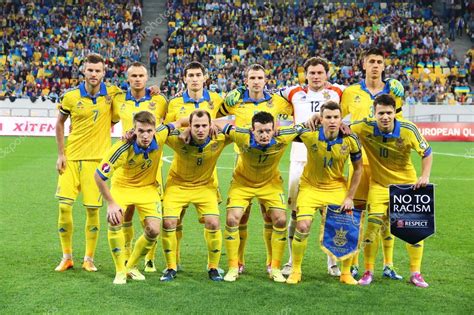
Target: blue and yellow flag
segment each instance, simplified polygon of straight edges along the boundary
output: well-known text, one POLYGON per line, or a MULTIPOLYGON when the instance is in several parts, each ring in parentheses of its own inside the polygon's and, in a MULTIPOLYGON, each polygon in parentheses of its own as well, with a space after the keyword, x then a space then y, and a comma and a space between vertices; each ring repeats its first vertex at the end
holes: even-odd
POLYGON ((338 260, 344 260, 354 255, 359 248, 362 238, 362 229, 359 228, 362 221, 363 223, 364 212, 355 208, 351 211, 341 211, 339 205, 328 205, 322 219, 320 234, 320 244, 323 251, 327 254, 338 260))

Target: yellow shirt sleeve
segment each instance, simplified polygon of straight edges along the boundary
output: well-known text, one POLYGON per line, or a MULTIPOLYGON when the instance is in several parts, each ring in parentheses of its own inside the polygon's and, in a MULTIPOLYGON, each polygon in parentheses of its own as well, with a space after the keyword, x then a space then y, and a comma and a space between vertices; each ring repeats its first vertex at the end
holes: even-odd
POLYGON ((100 177, 104 180, 111 178, 114 171, 124 165, 127 160, 128 150, 132 144, 124 141, 119 141, 113 145, 109 150, 106 155, 100 163, 96 170, 100 177))

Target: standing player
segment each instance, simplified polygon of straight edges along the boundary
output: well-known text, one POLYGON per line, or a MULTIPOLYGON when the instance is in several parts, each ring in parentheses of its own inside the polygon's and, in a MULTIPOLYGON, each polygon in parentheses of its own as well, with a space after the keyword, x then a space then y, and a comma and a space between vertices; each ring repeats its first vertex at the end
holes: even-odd
MULTIPOLYGON (((211 119, 215 119, 224 100, 219 95, 204 88, 204 85, 206 81, 206 72, 204 67, 201 63, 194 61, 186 65, 184 69, 184 81, 186 85, 186 90, 182 96, 170 100, 168 108, 168 113, 166 114, 165 123, 177 121, 183 118, 187 118, 194 110, 201 109, 209 112, 211 119)), ((182 210, 180 221, 179 219, 176 229, 177 247, 176 254, 178 267, 180 262, 180 244, 183 234, 182 218, 186 212, 182 210)), ((215 187, 218 189, 217 172, 214 173, 215 187)), ((220 195, 218 190, 219 200, 220 200, 220 195)))
POLYGON ((167 143, 175 152, 167 180, 164 197, 163 230, 163 249, 167 264, 167 269, 161 278, 162 281, 172 281, 177 275, 177 247, 176 228, 182 212, 190 203, 194 204, 205 225, 204 233, 208 251, 208 274, 210 279, 214 281, 222 281, 222 277, 218 272, 222 243, 222 236, 219 219, 218 196, 214 178, 215 174, 214 170, 219 156, 224 148, 230 141, 221 133, 213 140, 210 136, 211 116, 206 110, 196 110, 191 113, 189 120, 191 135, 190 144, 185 144, 178 138, 180 134, 178 130, 172 133, 168 139, 167 143))
MULTIPOLYGON (((246 89, 242 94, 242 99, 239 94, 237 102, 231 106, 224 104, 221 108, 220 113, 224 116, 231 115, 235 115, 235 126, 242 128, 250 128, 252 124, 252 117, 258 112, 265 111, 271 114, 278 119, 287 119, 293 115, 293 106, 277 94, 272 95, 264 91, 267 80, 264 68, 258 64, 253 64, 246 69, 245 78, 246 89)), ((248 206, 240 222, 239 229, 240 244, 239 247, 239 273, 243 272, 245 264, 244 254, 246 242, 248 237, 247 228, 251 205, 248 206)), ((272 258, 272 246, 271 239, 273 232, 273 225, 267 211, 261 207, 262 212, 264 219, 264 229, 263 233, 267 252, 267 257, 266 261, 267 271, 270 271, 270 266, 272 258)), ((236 145, 235 150, 238 156, 241 153, 236 145)))
POLYGON ((64 271, 73 267, 72 250, 72 235, 73 231, 72 206, 79 192, 83 192, 83 203, 86 210, 86 224, 85 228, 86 242, 86 250, 82 267, 87 271, 98 271, 93 260, 98 238, 99 226, 99 210, 102 205, 102 199, 99 191, 94 182, 94 173, 98 164, 111 145, 111 124, 118 121, 118 117, 112 119, 112 98, 122 91, 115 86, 107 86, 102 82, 105 72, 105 64, 103 58, 96 54, 90 54, 85 58, 83 66, 85 80, 76 88, 66 92, 61 98, 59 106, 59 113, 56 124, 56 138, 58 150, 58 159, 56 165, 59 176, 56 196, 59 200, 59 212, 58 229, 63 255, 62 260, 55 270, 64 271), (70 116, 72 130, 68 137, 66 149, 64 143, 64 124, 70 116))
MULTIPOLYGON (((374 117, 373 108, 373 100, 379 95, 389 93, 394 96, 396 104, 396 112, 397 118, 401 118, 403 101, 401 97, 394 94, 403 95, 402 88, 397 80, 388 80, 384 82, 382 79, 385 63, 383 52, 377 48, 372 48, 365 52, 363 58, 363 68, 365 71, 365 79, 358 83, 350 86, 344 90, 341 102, 342 113, 343 117, 350 115, 351 122, 363 119, 367 117, 371 118, 374 117)), ((398 275, 393 267, 393 259, 394 237, 391 235, 389 226, 385 226, 380 230, 381 234, 384 257, 384 261, 383 276, 391 279, 398 280, 403 278, 398 275)), ((368 190, 371 174, 367 159, 364 154, 363 158, 364 170, 362 178, 354 200, 356 208, 362 209, 366 208, 368 190)), ((355 254, 353 264, 353 274, 355 277, 358 273, 358 255, 355 254)))
MULTIPOLYGON (((295 86, 282 89, 278 93, 283 97, 293 104, 294 112, 294 123, 303 123, 315 113, 319 113, 321 105, 329 101, 339 104, 342 93, 341 88, 335 85, 328 85, 328 81, 329 65, 327 61, 318 57, 312 57, 307 60, 304 65, 305 74, 308 86, 304 88, 300 86, 295 86)), ((291 208, 291 215, 288 228, 289 261, 284 266, 282 272, 286 277, 290 274, 292 266, 292 243, 295 232, 296 222, 296 201, 300 179, 307 160, 307 151, 306 147, 303 143, 293 142, 291 146, 289 174, 288 203, 291 208)), ((327 259, 328 274, 335 276, 340 276, 340 271, 335 260, 328 254, 327 259)))
MULTIPOLYGON (((395 119, 397 110, 396 101, 389 95, 383 94, 375 97, 374 106, 375 120, 366 119, 352 124, 351 128, 360 138, 366 152, 371 172, 371 176, 368 197, 368 210, 369 214, 367 228, 364 238, 364 259, 366 271, 359 281, 360 285, 369 285, 373 280, 374 265, 378 247, 377 237, 382 226, 389 226, 388 213, 389 194, 388 185, 393 184, 414 184, 414 189, 425 186, 429 183, 429 179, 432 163, 431 148, 412 122, 395 119), (411 161, 411 153, 414 149, 422 158, 422 166, 421 177, 417 179, 416 171, 411 161)), ((423 241, 413 245, 406 243, 410 261, 411 283, 419 287, 429 287, 420 274, 424 243, 423 241)))
MULTIPOLYGON (((154 114, 156 121, 160 123, 166 114, 167 104, 166 98, 160 94, 152 95, 150 89, 146 88, 146 83, 148 79, 147 69, 142 63, 134 62, 129 67, 127 71, 127 78, 130 88, 127 93, 123 93, 115 97, 114 102, 114 112, 119 114, 123 131, 125 132, 133 128, 133 118, 135 114, 141 111, 148 111, 154 114)), ((132 221, 135 207, 131 206, 126 209, 124 216, 122 227, 125 238, 125 261, 131 253, 132 243, 134 236, 134 231, 132 221)), ((145 258, 145 272, 155 272, 154 259, 156 248, 155 244, 145 258)), ((163 194, 162 172, 161 174, 162 165, 160 156, 160 165, 157 172, 158 189, 161 197, 163 194)))
POLYGON ((139 272, 136 266, 140 258, 144 256, 153 247, 160 232, 161 220, 161 205, 156 176, 163 147, 169 133, 170 127, 161 125, 156 129, 156 121, 154 115, 147 111, 142 111, 135 114, 133 118, 134 133, 137 138, 132 143, 119 141, 107 153, 96 170, 95 181, 108 204, 107 218, 109 223, 108 239, 111 252, 115 264, 116 274, 113 284, 126 284, 127 273, 133 280, 145 280, 144 276, 139 272), (125 257, 125 241, 122 226, 124 209, 129 206, 136 207, 144 227, 144 233, 137 241, 129 258, 125 257), (114 174, 110 191, 105 181, 109 179, 114 174))
MULTIPOLYGON (((292 249, 293 264, 291 274, 287 280, 288 284, 296 284, 301 281, 301 266, 315 211, 319 209, 324 211, 325 207, 332 204, 341 206, 341 210, 351 210, 353 206, 353 198, 362 173, 361 149, 358 138, 353 135, 343 136, 340 131, 342 122, 340 106, 335 102, 330 101, 321 106, 321 127, 315 132, 304 132, 299 136, 308 150, 308 163, 306 163, 301 177, 297 199, 296 228, 292 249), (350 183, 349 189, 347 189, 347 183, 344 177, 344 166, 349 156, 354 166, 354 175, 350 183)), ((350 272, 352 257, 342 261, 342 273, 340 277, 340 281, 347 284, 357 284, 350 272)))
POLYGON ((228 194, 225 242, 227 250, 229 269, 223 280, 228 281, 234 281, 239 277, 238 253, 240 240, 239 235, 239 224, 252 199, 256 197, 266 211, 266 216, 270 218, 272 226, 271 247, 270 278, 277 283, 286 281, 280 270, 281 261, 286 241, 286 208, 281 176, 279 170, 279 162, 286 148, 291 141, 298 136, 296 129, 281 129, 278 136, 274 137, 275 131, 275 124, 273 116, 267 112, 258 112, 253 116, 251 129, 234 128, 229 126, 224 127, 224 131, 234 142, 238 146, 240 154, 233 174, 232 183, 228 194))

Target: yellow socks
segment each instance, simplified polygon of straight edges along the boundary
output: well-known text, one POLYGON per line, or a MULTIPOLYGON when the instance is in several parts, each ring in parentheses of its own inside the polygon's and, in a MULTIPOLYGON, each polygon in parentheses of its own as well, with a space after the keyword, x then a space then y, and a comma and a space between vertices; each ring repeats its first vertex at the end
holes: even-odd
POLYGON ((272 223, 264 222, 263 236, 265 245, 266 247, 266 264, 267 266, 271 264, 272 260, 272 254, 273 240, 272 242, 273 227, 272 223))
POLYGON ((422 241, 418 243, 413 245, 408 243, 406 243, 406 247, 409 255, 410 265, 410 270, 412 274, 416 272, 421 272, 421 264, 423 255, 424 241, 422 241))
POLYGON ((177 270, 176 253, 176 248, 177 244, 176 237, 176 229, 167 229, 163 228, 162 231, 162 243, 164 255, 167 263, 167 268, 177 270))
POLYGON ((94 256, 97 245, 100 225, 100 208, 86 208, 86 224, 85 229, 86 243, 86 247, 85 256, 93 258, 94 256))
POLYGON ((157 242, 155 242, 150 249, 146 255, 145 258, 146 261, 150 260, 153 261, 155 260, 155 256, 157 244, 157 242))
POLYGON ((123 222, 122 227, 123 233, 124 235, 125 247, 124 253, 125 257, 125 261, 126 259, 127 261, 131 254, 133 248, 134 230, 133 224, 132 220, 127 222, 123 222))
POLYGON ((204 228, 204 236, 206 241, 208 252, 208 269, 213 269, 211 268, 217 269, 220 261, 222 244, 222 235, 221 230, 211 230, 204 228))
POLYGON ((387 218, 384 222, 384 223, 383 227, 380 232, 380 236, 382 241, 383 252, 384 262, 384 266, 392 266, 393 264, 393 258, 394 242, 394 238, 390 231, 390 224, 387 218))
POLYGON ((342 261, 341 266, 341 271, 340 282, 347 284, 353 285, 357 285, 359 283, 352 277, 351 273, 350 268, 353 261, 353 256, 342 261))
POLYGON ((140 259, 146 255, 154 244, 156 243, 156 238, 151 238, 146 235, 147 234, 142 234, 135 244, 134 248, 129 259, 127 263, 127 267, 131 268, 135 267, 140 259))
POLYGON ((176 228, 176 263, 179 264, 180 262, 180 247, 181 241, 183 237, 183 227, 182 223, 179 223, 176 228))
POLYGON ((62 249, 63 255, 72 255, 72 242, 73 226, 72 205, 63 200, 60 200, 59 207, 58 230, 62 249))
POLYGON ((364 254, 365 270, 374 272, 374 266, 379 244, 379 239, 380 239, 379 235, 383 222, 381 217, 375 216, 371 216, 369 215, 367 227, 364 238, 364 254))
POLYGON ((125 272, 125 258, 124 253, 125 243, 122 229, 122 225, 114 226, 109 225, 108 230, 108 240, 111 253, 112 257, 114 261, 116 272, 125 272))
POLYGON ((229 268, 238 268, 239 258, 239 246, 240 242, 239 233, 239 227, 230 227, 226 225, 224 235, 226 249, 228 260, 228 264, 229 268))
POLYGON ((248 236, 247 225, 246 223, 245 225, 241 225, 238 227, 239 231, 239 239, 240 239, 238 251, 238 260, 239 264, 244 265, 245 265, 245 257, 244 259, 245 252, 245 248, 248 236))
POLYGON ((280 228, 273 226, 273 229, 271 237, 271 248, 272 252, 271 261, 271 267, 276 269, 280 269, 281 265, 281 261, 283 256, 283 254, 287 239, 287 226, 280 228))
POLYGON ((292 251, 292 257, 293 261, 292 268, 292 272, 301 273, 301 267, 303 258, 307 245, 307 244, 309 233, 303 233, 299 231, 296 229, 293 240, 292 251))

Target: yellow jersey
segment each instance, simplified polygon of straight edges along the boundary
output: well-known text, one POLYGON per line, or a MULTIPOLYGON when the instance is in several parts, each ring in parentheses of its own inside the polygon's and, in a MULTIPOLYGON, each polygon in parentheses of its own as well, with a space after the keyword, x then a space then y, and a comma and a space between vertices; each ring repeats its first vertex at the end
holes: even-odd
POLYGON ((264 91, 264 97, 258 100, 255 100, 249 97, 249 93, 247 89, 243 95, 242 99, 238 101, 238 103, 231 107, 225 104, 221 107, 220 112, 222 116, 235 115, 235 126, 242 128, 251 128, 252 117, 258 112, 263 111, 271 113, 276 121, 279 120, 287 120, 292 118, 293 114, 293 106, 286 100, 282 97, 276 94, 271 95, 264 91))
POLYGON ((375 120, 366 119, 356 122, 351 125, 351 130, 358 135, 367 155, 371 172, 371 179, 381 185, 387 187, 391 184, 411 184, 417 181, 416 171, 411 161, 411 150, 415 150, 420 156, 425 157, 431 155, 431 147, 420 133, 415 124, 405 120, 395 120, 395 124, 393 132, 386 134, 380 131, 375 120))
POLYGON ((390 90, 390 85, 388 79, 386 82, 383 90, 375 95, 371 94, 366 85, 365 80, 363 80, 358 83, 352 85, 346 88, 343 92, 341 101, 342 117, 344 117, 350 114, 351 116, 351 122, 357 121, 366 118, 374 118, 373 100, 379 95, 384 94, 389 94, 394 97, 396 104, 396 116, 399 120, 403 117, 402 113, 403 99, 394 95, 390 90))
POLYGON ((309 184, 319 189, 326 190, 334 190, 344 188, 347 186, 346 180, 343 175, 345 163, 350 156, 351 161, 355 161, 360 160, 362 156, 361 147, 358 137, 354 135, 344 136, 340 133, 335 140, 328 140, 325 136, 322 126, 318 131, 311 132, 306 128, 299 137, 307 148, 307 162, 302 173, 301 181, 309 184))
POLYGON ((163 148, 170 131, 169 127, 165 125, 160 125, 157 129, 154 139, 147 149, 140 148, 136 142, 131 143, 120 141, 116 142, 101 161, 97 169, 97 172, 103 180, 106 180, 114 174, 112 181, 112 186, 119 186, 125 188, 135 188, 152 185, 157 185, 156 176, 163 148))
POLYGON ((161 95, 150 95, 150 91, 147 87, 144 97, 138 100, 134 98, 130 90, 125 93, 120 94, 115 97, 113 104, 114 114, 118 113, 122 126, 123 133, 133 128, 133 118, 135 114, 141 111, 147 111, 154 114, 158 125, 160 124, 166 113, 167 107, 167 101, 165 97, 161 95))
POLYGON ((261 187, 272 181, 276 177, 280 177, 279 163, 287 147, 299 134, 298 128, 287 128, 279 130, 279 135, 273 138, 267 146, 263 147, 256 143, 253 135, 249 129, 234 127, 230 125, 226 125, 222 131, 238 146, 240 153, 233 175, 233 179, 244 185, 251 187, 261 187))
POLYGON ((215 139, 208 137, 204 144, 198 145, 191 140, 190 144, 185 144, 182 140, 178 138, 180 134, 180 130, 175 130, 169 136, 166 144, 172 148, 174 152, 174 157, 168 174, 167 183, 173 182, 179 185, 190 187, 203 186, 214 183, 214 170, 218 159, 225 146, 231 142, 224 134, 219 133, 215 139))
POLYGON ((209 92, 206 88, 203 91, 203 97, 199 100, 195 100, 190 97, 186 90, 181 97, 177 97, 169 101, 168 112, 166 115, 165 122, 168 123, 176 121, 184 117, 188 117, 194 111, 198 109, 204 110, 210 113, 211 119, 216 119, 220 108, 223 103, 222 97, 218 94, 214 92, 209 92))
POLYGON ((71 122, 71 132, 67 138, 65 149, 65 153, 68 160, 101 160, 111 145, 111 124, 118 122, 118 117, 112 117, 112 100, 118 93, 122 93, 122 90, 115 86, 109 86, 104 83, 100 83, 100 89, 97 95, 91 96, 86 90, 84 81, 76 88, 66 92, 60 97, 59 111, 64 115, 70 116, 71 122))

